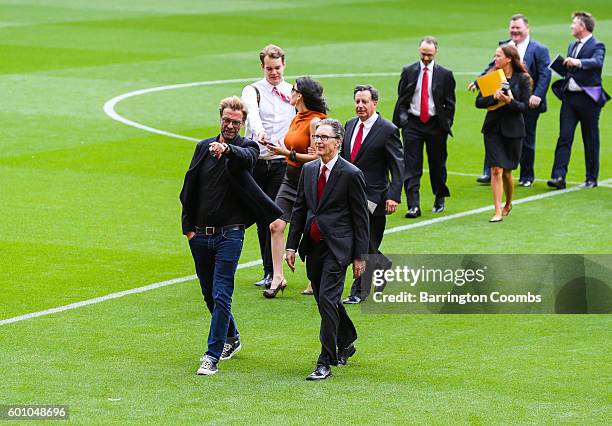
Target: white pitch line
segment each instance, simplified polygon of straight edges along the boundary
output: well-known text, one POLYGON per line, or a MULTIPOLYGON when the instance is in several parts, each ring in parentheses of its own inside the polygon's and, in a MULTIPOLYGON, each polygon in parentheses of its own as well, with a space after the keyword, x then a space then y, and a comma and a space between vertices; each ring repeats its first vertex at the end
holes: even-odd
MULTIPOLYGON (((0 321, 0 326, 22 321, 29 319, 67 311, 119 298, 133 294, 142 293, 159 288, 197 279, 197 275, 190 275, 144 286, 109 294, 102 296, 49 309, 26 314, 19 316, 6 319, 0 321)), ((262 259, 252 261, 238 265, 238 269, 248 268, 257 265, 262 264, 262 259)))
MULTIPOLYGON (((155 289, 197 279, 197 275, 189 275, 140 287, 122 291, 58 307, 6 319, 0 321, 0 326, 22 321, 29 319, 66 311, 119 298, 133 294, 141 293, 155 289)), ((417 222, 412 224, 395 227, 385 230, 383 234, 390 234, 415 228, 422 227, 450 220, 486 212, 491 210, 492 206, 487 206, 451 215, 417 222)), ((519 204, 534 201, 584 189, 583 187, 578 186, 563 190, 557 190, 549 192, 514 200, 513 204, 519 204)), ((262 264, 262 260, 259 259, 237 265, 239 270, 262 264)), ((601 183, 607 184, 612 178, 601 183)))
MULTIPOLYGON (((109 117, 124 124, 147 131, 175 138, 183 139, 197 142, 197 139, 153 128, 127 119, 115 112, 114 107, 123 100, 131 97, 153 92, 197 86, 231 83, 241 83, 258 80, 258 77, 248 79, 241 79, 221 80, 170 85, 133 91, 113 98, 105 103, 104 110, 109 117)), ((34 312, 11 318, 0 320, 0 326, 39 317, 62 312, 134 294, 142 293, 147 291, 196 279, 197 275, 191 275, 114 293, 50 309, 34 312)), ((413 224, 395 227, 384 231, 385 235, 454 219, 485 212, 491 209, 491 205, 451 215, 422 221, 413 224)), ((550 197, 583 189, 582 187, 574 187, 566 190, 558 190, 519 199, 514 201, 514 205, 550 197)), ((393 76, 397 73, 358 73, 354 74, 329 74, 313 75, 312 78, 327 78, 375 76, 393 76)), ((238 265, 238 270, 262 264, 262 260, 258 259, 238 265)), ((447 172, 454 175, 473 177, 479 175, 457 172, 447 172)), ((612 179, 608 179, 599 183, 602 186, 609 187, 612 179)), ((472 75, 475 73, 457 72, 454 75, 472 75)), ((291 76, 286 79, 293 79, 298 77, 291 76)))
MULTIPOLYGON (((207 86, 238 83, 249 83, 261 79, 261 77, 215 80, 167 85, 150 88, 142 89, 122 94, 111 99, 105 103, 103 108, 105 113, 112 119, 122 123, 148 132, 179 139, 198 142, 200 139, 193 138, 159 129, 131 120, 121 115, 115 111, 116 104, 124 100, 133 97, 156 92, 194 87, 199 86, 207 86)), ((339 74, 337 73, 312 75, 313 78, 339 78, 362 77, 375 77, 396 76, 399 78, 400 72, 380 72, 376 73, 349 73, 339 74)), ((476 76, 480 72, 455 72, 454 75, 472 75, 476 76)), ((301 76, 286 76, 286 80, 299 78, 301 76)))
MULTIPOLYGON (((489 205, 487 206, 450 215, 422 221, 407 225, 400 226, 388 229, 384 231, 384 234, 390 234, 433 224, 477 214, 483 213, 491 210, 493 206, 489 205)), ((513 204, 520 204, 538 200, 555 196, 584 189, 581 185, 563 190, 556 190, 547 192, 514 200, 513 199, 513 204)))

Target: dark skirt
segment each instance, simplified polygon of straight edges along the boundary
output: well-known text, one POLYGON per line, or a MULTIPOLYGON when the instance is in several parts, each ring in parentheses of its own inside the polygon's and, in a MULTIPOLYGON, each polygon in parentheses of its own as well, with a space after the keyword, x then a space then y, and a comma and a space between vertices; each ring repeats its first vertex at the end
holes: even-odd
POLYGON ((485 133, 484 137, 486 157, 486 161, 488 165, 513 170, 517 168, 521 157, 522 142, 523 138, 508 138, 503 136, 499 133, 485 133))
POLYGON ((286 172, 276 197, 275 202, 282 211, 283 212, 280 219, 286 222, 290 222, 291 218, 292 210, 296 200, 299 181, 301 171, 301 167, 295 167, 288 164, 287 167, 286 172))

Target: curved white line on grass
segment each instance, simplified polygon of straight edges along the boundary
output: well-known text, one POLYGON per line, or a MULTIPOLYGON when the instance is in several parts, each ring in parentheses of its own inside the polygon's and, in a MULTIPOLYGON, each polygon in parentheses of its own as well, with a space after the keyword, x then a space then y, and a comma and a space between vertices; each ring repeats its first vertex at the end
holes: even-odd
MULTIPOLYGON (((197 279, 197 275, 191 275, 183 277, 177 278, 123 291, 117 292, 86 300, 41 311, 26 314, 8 319, 0 320, 0 326, 25 320, 38 317, 66 311, 123 297, 128 295, 146 292, 155 289, 180 283, 197 279)), ((238 265, 238 269, 247 268, 262 264, 262 259, 252 261, 238 265)))
MULTIPOLYGON (((174 133, 152 127, 129 119, 121 115, 115 111, 115 107, 124 100, 133 97, 156 92, 202 86, 209 86, 225 84, 242 83, 249 83, 261 79, 261 77, 215 80, 167 85, 133 91, 115 97, 107 101, 104 105, 103 110, 111 119, 142 130, 153 133, 174 138, 197 142, 201 139, 198 139, 174 133)), ((339 73, 311 75, 314 78, 339 78, 362 77, 372 77, 399 76, 399 72, 380 72, 378 73, 349 73, 337 74, 339 73)), ((474 73, 470 72, 455 72, 454 75, 478 75, 478 72, 474 73)), ((291 80, 301 77, 299 76, 288 76, 284 79, 291 80)))
MULTIPOLYGON (((140 287, 109 294, 75 303, 6 319, 0 321, 0 326, 9 324, 34 318, 62 312, 119 298, 133 294, 141 293, 155 289, 197 279, 197 275, 189 275, 140 287)), ((455 214, 417 222, 412 224, 391 228, 384 231, 385 234, 390 234, 407 230, 426 226, 450 220, 487 212, 491 210, 492 206, 488 205, 483 207, 455 214)), ((514 200, 513 204, 520 204, 560 195, 584 189, 581 185, 564 190, 556 190, 536 195, 514 200)), ((239 270, 262 264, 262 259, 237 265, 239 270)), ((611 179, 601 182, 607 184, 611 179)))

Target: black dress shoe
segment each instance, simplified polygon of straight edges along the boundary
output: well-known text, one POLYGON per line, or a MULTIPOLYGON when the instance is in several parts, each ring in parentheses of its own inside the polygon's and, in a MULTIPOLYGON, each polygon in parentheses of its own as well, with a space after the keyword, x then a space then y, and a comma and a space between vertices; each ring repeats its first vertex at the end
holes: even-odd
POLYGON ((566 182, 564 178, 559 177, 547 181, 547 185, 550 187, 558 189, 565 189, 566 187, 566 182))
POLYGON ((597 181, 591 180, 587 180, 583 186, 585 187, 583 188, 593 188, 598 186, 597 181))
POLYGON ((331 370, 328 366, 320 364, 317 364, 314 370, 310 375, 306 377, 306 380, 311 381, 315 381, 322 380, 326 379, 332 375, 331 370))
POLYGON ((340 350, 339 349, 338 358, 338 366, 348 365, 348 359, 356 353, 356 349, 353 342, 347 347, 340 350))
POLYGON ((479 183, 485 184, 489 184, 491 182, 491 178, 490 175, 483 174, 483 175, 477 178, 476 181, 479 183))
POLYGON ((405 215, 406 218, 417 218, 421 216, 421 211, 419 207, 413 207, 412 209, 411 207, 405 215))
POLYGON ((263 278, 255 283, 254 284, 255 286, 259 286, 259 287, 263 286, 267 288, 269 288, 271 284, 272 280, 272 274, 265 274, 263 278))
POLYGON ((436 197, 432 210, 433 213, 439 213, 443 212, 445 208, 445 204, 444 197, 436 197))

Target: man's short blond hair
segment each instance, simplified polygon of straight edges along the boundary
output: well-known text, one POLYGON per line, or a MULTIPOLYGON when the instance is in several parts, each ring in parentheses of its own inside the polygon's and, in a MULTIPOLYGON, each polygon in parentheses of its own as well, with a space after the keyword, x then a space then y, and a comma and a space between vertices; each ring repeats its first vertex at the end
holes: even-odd
POLYGON ((248 114, 248 110, 246 106, 239 97, 235 96, 231 96, 223 99, 220 101, 219 108, 220 117, 222 116, 223 112, 226 108, 236 111, 241 111, 243 115, 243 123, 246 118, 248 114))
POLYGON ((259 55, 262 66, 264 63, 264 58, 269 57, 274 59, 281 58, 283 63, 285 56, 284 51, 280 47, 273 44, 269 44, 262 49, 259 55))

